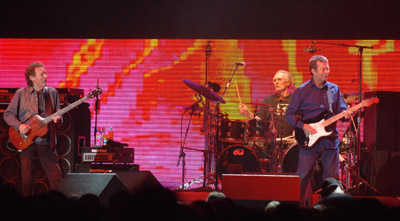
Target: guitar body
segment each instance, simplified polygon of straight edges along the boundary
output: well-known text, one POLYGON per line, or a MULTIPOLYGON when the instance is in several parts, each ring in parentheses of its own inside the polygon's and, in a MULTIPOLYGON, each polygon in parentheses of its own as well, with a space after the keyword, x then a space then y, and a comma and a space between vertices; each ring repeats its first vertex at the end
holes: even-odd
POLYGON ((295 134, 296 139, 301 147, 305 149, 311 149, 318 139, 325 136, 329 136, 332 132, 327 132, 322 124, 325 120, 323 118, 322 120, 316 123, 310 123, 309 125, 313 127, 317 132, 318 133, 312 134, 308 134, 304 132, 304 131, 300 129, 296 129, 295 134))
POLYGON ((41 137, 45 135, 48 131, 48 129, 47 124, 43 124, 43 118, 38 115, 35 115, 30 118, 26 124, 27 124, 27 126, 31 128, 25 135, 21 133, 12 127, 9 128, 9 137, 12 144, 19 150, 24 150, 30 146, 34 142, 33 140, 37 137, 41 137))
POLYGON ((323 121, 324 123, 325 119, 330 112, 329 111, 325 111, 320 114, 315 120, 304 121, 304 123, 308 124, 314 128, 317 132, 318 133, 313 134, 309 134, 305 133, 302 129, 295 129, 295 137, 298 143, 298 145, 304 149, 311 149, 318 139, 321 137, 330 135, 333 132, 326 132, 325 128, 323 125, 323 121))

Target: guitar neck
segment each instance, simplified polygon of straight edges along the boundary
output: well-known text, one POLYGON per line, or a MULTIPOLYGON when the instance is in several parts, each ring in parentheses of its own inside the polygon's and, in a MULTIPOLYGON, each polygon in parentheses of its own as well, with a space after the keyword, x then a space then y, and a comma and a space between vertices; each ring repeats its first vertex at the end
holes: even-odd
POLYGON ((84 102, 85 101, 89 99, 89 96, 86 96, 82 98, 67 106, 51 115, 43 119, 43 124, 46 125, 52 121, 53 120, 52 117, 56 116, 60 116, 68 112, 74 108, 78 106, 84 102))
MULTIPOLYGON (((344 117, 345 116, 345 112, 342 112, 326 120, 321 124, 325 127, 331 124, 344 117)), ((363 102, 361 103, 360 103, 354 106, 349 109, 348 110, 352 112, 355 112, 353 111, 357 110, 363 106, 363 102)))

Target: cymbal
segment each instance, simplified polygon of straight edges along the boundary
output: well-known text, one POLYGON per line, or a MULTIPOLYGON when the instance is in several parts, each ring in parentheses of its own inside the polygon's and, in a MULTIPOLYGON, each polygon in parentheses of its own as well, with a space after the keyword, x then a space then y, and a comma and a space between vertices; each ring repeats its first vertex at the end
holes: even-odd
POLYGON ((210 99, 214 101, 220 101, 220 102, 225 104, 226 102, 223 98, 213 92, 209 89, 203 86, 202 86, 197 83, 190 81, 186 79, 182 79, 183 82, 189 87, 198 93, 209 99, 210 99))
POLYGON ((355 92, 351 92, 353 93, 345 93, 342 95, 345 102, 346 103, 357 101, 359 100, 359 94, 355 92))
MULTIPOLYGON (((191 106, 174 106, 177 108, 186 110, 191 108, 191 106)), ((192 110, 202 110, 202 108, 197 106, 192 108, 194 109, 192 110)))
POLYGON ((271 107, 271 105, 262 103, 246 103, 246 105, 254 105, 263 106, 267 106, 271 107))

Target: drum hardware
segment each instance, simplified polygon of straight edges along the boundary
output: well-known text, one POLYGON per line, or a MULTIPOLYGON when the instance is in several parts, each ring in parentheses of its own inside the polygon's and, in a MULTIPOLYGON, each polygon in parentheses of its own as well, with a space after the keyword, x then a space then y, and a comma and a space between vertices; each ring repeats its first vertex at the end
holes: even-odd
MULTIPOLYGON (((185 84, 192 89, 197 92, 196 97, 204 97, 205 101, 197 101, 203 105, 203 129, 205 137, 204 158, 203 188, 209 188, 209 185, 214 183, 215 190, 218 188, 218 181, 216 173, 216 157, 215 155, 218 143, 218 136, 224 134, 214 130, 216 125, 218 131, 220 120, 223 115, 221 115, 219 107, 220 103, 226 103, 223 97, 233 78, 237 70, 239 65, 235 63, 236 67, 230 77, 221 96, 218 95, 205 86, 202 86, 186 79, 181 79, 185 84), (215 110, 210 109, 210 101, 215 103, 215 110)), ((184 149, 188 149, 184 147, 184 146, 191 119, 191 117, 186 131, 185 138, 182 142, 181 149, 179 156, 178 165, 181 158, 183 159, 182 168, 182 185, 180 188, 185 188, 184 178, 185 174, 185 164, 184 160, 185 156, 184 149)), ((211 52, 210 41, 208 41, 206 49, 206 81, 205 85, 214 89, 215 90, 217 88, 209 83, 216 85, 207 80, 207 68, 208 58, 211 52)), ((234 135, 234 133, 226 130, 225 139, 232 140, 230 136, 234 135)), ((239 136, 235 142, 241 142, 239 141, 245 139, 239 136)), ((229 128, 233 129, 231 121, 229 128)))
POLYGON ((342 175, 341 180, 344 186, 345 192, 348 193, 352 190, 359 191, 359 187, 364 184, 374 191, 376 193, 380 195, 384 195, 381 192, 360 176, 358 169, 357 160, 357 146, 355 145, 357 141, 355 136, 358 134, 352 115, 351 117, 351 122, 343 135, 341 145, 339 146, 345 153, 340 157, 343 159, 341 163, 343 170, 341 174, 342 175))

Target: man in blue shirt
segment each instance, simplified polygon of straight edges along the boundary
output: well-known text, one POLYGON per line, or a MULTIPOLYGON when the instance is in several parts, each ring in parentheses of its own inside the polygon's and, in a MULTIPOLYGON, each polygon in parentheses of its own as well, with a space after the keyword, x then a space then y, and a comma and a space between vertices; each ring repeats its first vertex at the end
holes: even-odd
MULTIPOLYGON (((293 94, 286 113, 286 118, 291 126, 296 130, 296 139, 300 133, 311 134, 317 134, 321 132, 318 129, 309 124, 317 122, 323 118, 328 118, 345 111, 345 117, 350 119, 351 113, 346 111, 347 107, 344 101, 337 85, 327 81, 330 70, 327 57, 316 55, 309 60, 309 68, 312 78, 297 88, 293 94)), ((339 180, 339 137, 336 128, 336 123, 332 123, 324 129, 329 132, 333 132, 328 136, 321 136, 311 147, 305 148, 300 148, 298 167, 296 172, 300 177, 300 204, 303 208, 312 206, 312 193, 306 191, 309 184, 312 171, 317 160, 321 157, 323 170, 323 179, 331 177, 339 180)), ((305 144, 298 140, 300 146, 305 144)))

